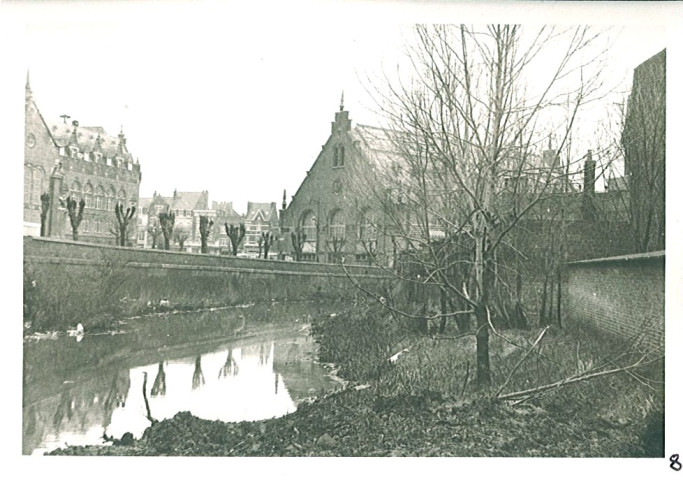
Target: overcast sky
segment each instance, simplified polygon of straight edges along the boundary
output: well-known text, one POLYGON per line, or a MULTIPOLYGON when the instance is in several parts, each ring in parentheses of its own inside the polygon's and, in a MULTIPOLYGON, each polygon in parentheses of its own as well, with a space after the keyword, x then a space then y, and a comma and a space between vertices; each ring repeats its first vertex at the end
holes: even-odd
MULTIPOLYGON (((372 5, 357 3, 328 3, 324 9, 294 2, 287 7, 268 3, 246 8, 234 3, 186 2, 154 3, 17 4, 22 54, 37 104, 48 121, 61 121, 58 115, 67 114, 84 126, 101 126, 114 136, 123 125, 131 153, 140 160, 142 175, 140 197, 151 196, 154 190, 168 196, 174 191, 209 191, 210 200, 233 201, 238 211, 244 213, 247 201, 281 201, 283 189, 293 195, 327 139, 342 90, 353 122, 378 125, 366 87, 366 78, 396 65, 411 23, 419 20, 460 21, 463 10, 417 8, 409 3, 372 5)), ((632 68, 666 46, 667 30, 660 25, 665 15, 610 17, 630 25, 615 28, 611 78, 616 83, 630 79, 632 68)), ((535 18, 521 8, 494 13, 507 20, 535 18)), ((584 21, 606 17, 579 10, 575 20, 584 21)), ((569 21, 552 9, 544 13, 543 20, 569 21)), ((484 12, 480 7, 468 13, 473 21, 481 19, 484 12)), ((592 126, 584 124, 581 132, 594 130, 592 126)))

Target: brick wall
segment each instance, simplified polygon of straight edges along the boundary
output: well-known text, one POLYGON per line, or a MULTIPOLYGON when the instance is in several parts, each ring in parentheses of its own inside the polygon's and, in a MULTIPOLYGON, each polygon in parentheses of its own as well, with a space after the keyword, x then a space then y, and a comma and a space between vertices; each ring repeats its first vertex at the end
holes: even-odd
POLYGON ((643 335, 646 342, 651 346, 664 344, 664 277, 665 255, 663 251, 646 254, 630 255, 575 262, 566 265, 562 288, 563 302, 563 320, 568 323, 573 322, 584 322, 624 339, 629 339, 643 335))
MULTIPOLYGON (((97 245, 44 238, 24 237, 24 304, 30 303, 29 311, 53 314, 74 325, 90 312, 101 312, 103 306, 109 309, 119 308, 121 299, 125 299, 125 313, 134 314, 147 308, 148 302, 158 306, 161 299, 168 300, 170 308, 205 308, 274 300, 301 300, 330 297, 337 299, 352 298, 360 292, 349 280, 341 266, 334 265, 241 258, 97 245)), ((386 278, 378 268, 350 266, 346 269, 355 280, 374 291, 380 288, 386 278)))

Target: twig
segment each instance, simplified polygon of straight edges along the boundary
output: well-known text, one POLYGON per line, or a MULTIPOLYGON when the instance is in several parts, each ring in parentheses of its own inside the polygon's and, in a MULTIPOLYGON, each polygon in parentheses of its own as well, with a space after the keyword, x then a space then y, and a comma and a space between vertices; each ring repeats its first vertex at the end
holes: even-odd
POLYGON ((541 340, 547 331, 551 327, 546 326, 542 331, 532 346, 528 349, 526 353, 519 361, 512 370, 501 387, 500 387, 496 393, 496 398, 500 395, 503 390, 508 384, 514 374, 521 365, 528 357, 531 353, 535 347, 541 340))
MULTIPOLYGON (((624 367, 587 374, 567 378, 554 383, 531 389, 515 392, 495 397, 499 400, 509 400, 523 397, 527 397, 550 390, 572 384, 603 376, 605 376, 628 371, 643 365, 641 358, 634 364, 624 367)), ((647 362, 644 364, 651 363, 652 362, 647 362)))

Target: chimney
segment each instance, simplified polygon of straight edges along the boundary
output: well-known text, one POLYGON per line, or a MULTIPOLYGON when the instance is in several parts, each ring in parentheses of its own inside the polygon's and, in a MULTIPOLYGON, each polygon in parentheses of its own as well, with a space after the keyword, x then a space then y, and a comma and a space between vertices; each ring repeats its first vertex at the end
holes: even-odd
POLYGON ((592 158, 592 150, 588 150, 585 161, 584 166, 584 175, 583 190, 585 194, 590 195, 594 195, 595 191, 595 170, 596 166, 595 162, 592 158))
POLYGON ((588 149, 584 166, 584 181, 582 197, 582 214, 584 220, 595 220, 595 207, 594 203, 595 195, 595 162, 592 158, 592 151, 588 149))
POLYGON ((282 210, 286 210, 287 206, 286 195, 286 188, 283 192, 282 206, 282 210))

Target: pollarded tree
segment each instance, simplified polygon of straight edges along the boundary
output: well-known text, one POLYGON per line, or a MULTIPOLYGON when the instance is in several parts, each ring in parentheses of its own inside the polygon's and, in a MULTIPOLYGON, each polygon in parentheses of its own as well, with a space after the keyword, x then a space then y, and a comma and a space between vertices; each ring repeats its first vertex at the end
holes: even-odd
POLYGON ((47 226, 47 217, 49 212, 50 204, 50 196, 47 192, 40 195, 41 205, 41 210, 40 217, 41 221, 40 236, 43 237, 47 234, 46 230, 47 226))
POLYGON ((164 246, 165 250, 170 250, 170 241, 173 235, 174 226, 175 222, 175 214, 171 212, 172 213, 159 213, 159 222, 164 238, 164 246))
POLYGON ((270 232, 263 232, 261 235, 262 242, 263 246, 264 258, 268 259, 268 255, 271 247, 274 240, 274 235, 270 232))
POLYGON ((126 246, 128 235, 128 227, 135 214, 136 206, 128 207, 124 213, 123 206, 120 202, 115 207, 115 211, 116 223, 114 224, 115 232, 117 238, 120 246, 126 246))
POLYGON ((306 242, 306 235, 304 232, 302 227, 296 227, 295 231, 291 232, 291 239, 292 245, 294 252, 294 257, 295 261, 301 261, 303 252, 303 248, 306 242))
POLYGON ((230 239, 232 248, 233 255, 236 256, 239 247, 241 243, 244 238, 246 231, 244 223, 240 223, 239 226, 225 224, 224 226, 227 235, 230 239))
POLYGON ((556 194, 557 186, 563 184, 566 172, 576 168, 559 160, 575 118, 585 103, 597 94, 599 87, 599 55, 592 50, 599 36, 584 27, 569 29, 542 28, 532 32, 515 25, 491 25, 479 28, 464 25, 416 26, 414 45, 409 53, 409 71, 376 89, 378 104, 388 122, 387 134, 400 161, 391 169, 375 172, 376 185, 358 185, 359 195, 371 190, 386 219, 385 233, 402 252, 397 273, 412 282, 433 285, 442 294, 442 312, 434 318, 459 315, 472 316, 476 323, 476 383, 485 387, 492 383, 488 348, 498 289, 498 255, 519 223, 540 202, 556 194), (556 152, 543 158, 540 151, 551 133, 558 142, 556 152), (459 311, 443 311, 449 303, 463 305, 459 311))
POLYGON ((174 240, 178 245, 180 251, 183 251, 185 242, 189 237, 189 230, 182 226, 178 226, 180 227, 175 228, 173 235, 174 240))
POLYGON ((160 236, 162 236, 162 232, 161 228, 158 223, 155 221, 147 227, 147 232, 150 237, 152 242, 151 246, 152 250, 157 248, 157 242, 160 236))
POLYGON ((61 204, 67 211, 72 229, 72 236, 74 241, 78 241, 78 229, 83 218, 83 211, 85 207, 85 201, 81 198, 78 203, 73 199, 70 196, 63 200, 60 199, 61 204))
POLYGON ((201 253, 207 253, 207 245, 208 239, 211 233, 211 229, 213 225, 213 221, 206 216, 199 216, 199 228, 201 247, 201 253))

